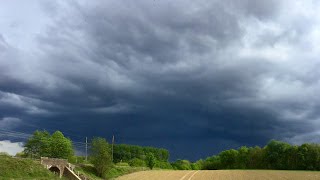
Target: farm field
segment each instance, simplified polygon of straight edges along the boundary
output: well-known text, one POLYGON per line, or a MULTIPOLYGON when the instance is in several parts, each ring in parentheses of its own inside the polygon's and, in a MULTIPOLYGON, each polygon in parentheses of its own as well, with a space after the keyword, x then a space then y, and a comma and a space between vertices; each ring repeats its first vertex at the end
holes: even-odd
POLYGON ((242 180, 274 180, 272 179, 279 180, 289 179, 292 180, 313 180, 320 179, 320 172, 308 171, 291 171, 269 170, 204 170, 198 171, 194 170, 190 171, 182 171, 160 170, 155 170, 151 171, 146 171, 138 172, 123 176, 116 179, 119 180, 235 180, 233 179, 242 180))

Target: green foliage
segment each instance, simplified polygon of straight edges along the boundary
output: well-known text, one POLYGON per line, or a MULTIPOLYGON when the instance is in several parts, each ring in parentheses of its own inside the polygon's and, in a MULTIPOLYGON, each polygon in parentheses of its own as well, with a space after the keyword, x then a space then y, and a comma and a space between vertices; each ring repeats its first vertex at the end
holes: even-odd
POLYGON ((246 169, 248 168, 249 156, 249 148, 245 147, 247 146, 241 146, 243 147, 239 148, 238 152, 238 156, 236 160, 236 166, 240 169, 246 169))
POLYGON ((250 147, 249 149, 248 156, 247 168, 250 169, 265 169, 266 163, 264 157, 265 157, 265 153, 264 149, 261 148, 257 146, 255 147, 250 147))
POLYGON ((83 156, 72 156, 68 158, 68 161, 71 163, 76 164, 80 164, 85 162, 85 157, 83 156))
POLYGON ((38 158, 43 157, 58 158, 62 158, 66 159, 72 156, 74 153, 71 140, 65 137, 64 136, 60 131, 57 131, 51 135, 46 131, 35 131, 32 136, 28 139, 24 147, 25 147, 24 151, 22 152, 24 153, 26 157, 38 158))
MULTIPOLYGON (((148 170, 144 167, 139 167, 121 166, 112 166, 110 170, 104 175, 106 179, 113 179, 123 175, 139 171, 141 171, 148 170)), ((93 165, 89 164, 82 164, 78 166, 77 166, 75 170, 80 172, 80 174, 86 176, 88 180, 89 179, 102 180, 102 178, 98 176, 96 170, 93 165)))
POLYGON ((172 165, 168 162, 160 161, 156 161, 154 168, 155 166, 155 168, 166 169, 173 169, 172 165))
POLYGON ((267 168, 270 169, 286 169, 287 165, 287 153, 290 148, 291 145, 290 144, 278 141, 272 140, 267 145, 265 149, 265 158, 268 164, 267 163, 267 168))
POLYGON ((0 154, 0 179, 60 179, 52 173, 46 169, 39 163, 34 161, 30 159, 13 158, 9 156, 0 154))
POLYGON ((172 167, 177 170, 190 170, 192 169, 190 161, 186 160, 179 160, 175 161, 173 164, 172 162, 172 167))
POLYGON ((24 153, 29 157, 35 158, 46 157, 51 157, 50 154, 50 134, 46 131, 38 131, 38 130, 33 133, 33 134, 27 141, 24 147, 24 153))
POLYGON ((114 161, 115 163, 120 162, 128 162, 132 159, 137 158, 143 160, 145 160, 148 153, 153 153, 155 157, 158 161, 168 161, 169 157, 169 153, 168 150, 159 148, 147 147, 138 146, 132 145, 121 144, 119 145, 114 145, 114 161))
POLYGON ((195 162, 196 166, 200 169, 198 170, 204 169, 205 163, 205 161, 201 159, 195 162))
POLYGON ((79 172, 80 176, 82 175, 86 175, 84 176, 88 178, 86 179, 91 179, 98 180, 102 179, 102 178, 98 176, 95 168, 92 164, 81 164, 77 166, 76 165, 75 171, 78 172, 79 172))
POLYGON ((137 158, 133 158, 135 159, 131 159, 129 162, 129 165, 132 167, 146 167, 146 165, 145 161, 137 158))
POLYGON ((222 168, 221 163, 220 157, 218 156, 211 156, 213 157, 208 157, 204 162, 202 168, 202 169, 211 170, 215 170, 220 169, 222 168))
POLYGON ((6 152, 0 152, 0 156, 5 156, 10 157, 10 155, 6 152))
POLYGON ((64 137, 64 135, 59 131, 57 131, 53 133, 49 141, 50 146, 50 153, 49 157, 56 158, 62 158, 67 159, 72 156, 73 156, 74 152, 73 153, 72 143, 70 139, 64 137))
POLYGON ((298 154, 298 162, 300 162, 298 166, 298 169, 307 170, 320 170, 320 145, 318 144, 304 144, 299 147, 297 152, 298 154))
POLYGON ((21 152, 16 153, 15 157, 24 158, 28 157, 27 156, 23 151, 21 152))
POLYGON ((259 146, 249 148, 244 146, 236 150, 232 149, 230 150, 222 151, 219 155, 210 157, 200 164, 202 164, 202 169, 266 169, 289 170, 320 170, 320 144, 304 144, 300 146, 293 146, 287 143, 282 142, 278 141, 272 140, 263 148, 257 147, 259 146))
POLYGON ((201 168, 202 167, 198 165, 200 164, 195 163, 191 163, 191 169, 194 170, 200 170, 201 168))
POLYGON ((107 142, 104 138, 94 138, 91 143, 91 149, 90 159, 96 170, 98 175, 99 176, 104 178, 107 172, 111 167, 112 164, 110 147, 107 142))
POLYGON ((140 171, 142 171, 147 170, 143 167, 129 167, 131 166, 125 167, 120 167, 116 166, 112 168, 111 168, 109 172, 107 173, 106 178, 109 179, 113 179, 118 177, 121 176, 132 173, 140 171))
POLYGON ((119 162, 115 164, 117 165, 115 166, 130 166, 129 163, 123 162, 119 162))
POLYGON ((226 168, 224 169, 233 169, 237 168, 237 164, 236 164, 239 154, 240 153, 236 150, 232 149, 231 150, 227 150, 220 153, 219 155, 221 162, 221 166, 224 167, 226 168))
POLYGON ((148 153, 146 156, 146 162, 147 166, 151 169, 153 169, 154 165, 155 167, 156 159, 153 153, 148 153))

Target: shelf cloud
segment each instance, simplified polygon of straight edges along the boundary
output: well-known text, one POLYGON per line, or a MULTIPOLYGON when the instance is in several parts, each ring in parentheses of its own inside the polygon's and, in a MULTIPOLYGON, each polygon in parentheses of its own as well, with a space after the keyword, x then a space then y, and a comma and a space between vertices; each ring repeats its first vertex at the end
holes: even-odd
POLYGON ((170 149, 173 158, 188 158, 193 160, 211 155, 227 148, 236 148, 242 145, 263 145, 271 139, 285 140, 291 143, 319 142, 317 136, 320 123, 320 97, 319 45, 320 41, 320 11, 318 2, 310 0, 278 1, 262 0, 218 1, 160 0, 152 1, 144 0, 132 1, 113 0, 97 2, 96 1, 29 1, 24 3, 24 8, 16 1, 4 2, 0 9, 0 128, 9 121, 6 117, 17 117, 21 122, 16 125, 15 130, 30 133, 35 129, 60 130, 74 136, 78 141, 87 136, 102 136, 110 139, 114 133, 118 143, 125 143, 156 146, 170 149), (18 9, 21 13, 15 14, 18 9))

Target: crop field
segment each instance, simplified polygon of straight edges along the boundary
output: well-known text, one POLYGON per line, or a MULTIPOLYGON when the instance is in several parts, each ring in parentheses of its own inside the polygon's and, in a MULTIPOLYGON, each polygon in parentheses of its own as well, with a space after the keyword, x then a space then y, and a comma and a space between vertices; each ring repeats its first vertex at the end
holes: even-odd
POLYGON ((194 170, 190 171, 182 171, 160 170, 155 170, 151 171, 146 171, 138 172, 127 175, 117 178, 117 180, 236 180, 234 179, 241 180, 278 180, 276 179, 283 180, 289 179, 292 180, 315 180, 320 179, 320 172, 312 171, 290 171, 268 170, 204 170, 198 171, 194 170))

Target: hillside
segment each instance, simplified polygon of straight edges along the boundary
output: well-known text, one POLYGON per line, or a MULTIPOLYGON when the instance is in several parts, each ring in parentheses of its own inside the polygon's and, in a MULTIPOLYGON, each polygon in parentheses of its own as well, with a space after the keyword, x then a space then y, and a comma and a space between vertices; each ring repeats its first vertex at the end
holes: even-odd
POLYGON ((60 179, 42 166, 39 162, 31 160, 32 159, 23 159, 15 158, 6 155, 0 154, 0 179, 11 179, 18 180, 35 179, 60 179))

